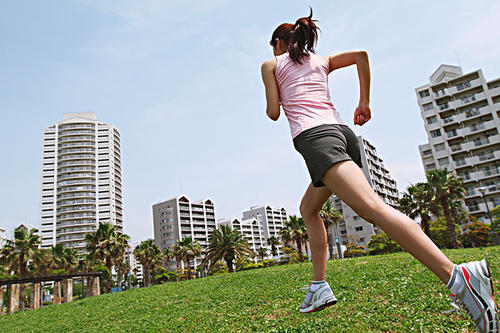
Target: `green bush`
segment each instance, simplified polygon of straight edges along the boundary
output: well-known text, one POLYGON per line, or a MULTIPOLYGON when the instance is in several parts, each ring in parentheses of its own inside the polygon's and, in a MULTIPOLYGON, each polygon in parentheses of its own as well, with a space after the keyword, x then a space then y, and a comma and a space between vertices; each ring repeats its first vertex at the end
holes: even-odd
POLYGON ((362 245, 358 245, 354 243, 350 243, 345 247, 347 248, 343 255, 346 258, 352 258, 367 255, 367 253, 364 246, 362 245))
POLYGON ((390 253, 401 252, 403 249, 393 240, 385 233, 381 232, 382 233, 372 235, 367 245, 368 249, 368 255, 374 255, 390 253))

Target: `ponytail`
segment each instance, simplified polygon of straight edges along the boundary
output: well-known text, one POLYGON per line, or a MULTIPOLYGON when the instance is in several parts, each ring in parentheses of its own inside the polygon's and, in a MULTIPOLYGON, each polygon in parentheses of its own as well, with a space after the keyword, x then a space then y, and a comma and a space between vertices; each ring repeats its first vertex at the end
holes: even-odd
POLYGON ((310 6, 310 15, 306 17, 299 18, 293 26, 290 33, 290 41, 288 45, 288 50, 290 57, 294 63, 302 64, 302 57, 307 56, 308 52, 315 53, 314 48, 317 41, 319 29, 314 22, 318 21, 312 19, 313 12, 310 6))

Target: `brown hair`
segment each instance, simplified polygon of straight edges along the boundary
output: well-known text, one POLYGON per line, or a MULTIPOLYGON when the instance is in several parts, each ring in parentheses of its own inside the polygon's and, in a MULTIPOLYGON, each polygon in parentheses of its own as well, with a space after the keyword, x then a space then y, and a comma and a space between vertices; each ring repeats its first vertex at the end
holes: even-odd
POLYGON ((290 57, 294 63, 301 64, 303 56, 307 56, 308 52, 315 53, 314 49, 318 36, 318 31, 319 29, 314 22, 318 21, 312 19, 313 13, 311 7, 310 9, 310 16, 299 18, 294 24, 288 23, 284 23, 277 27, 273 33, 270 43, 273 47, 276 46, 275 39, 277 38, 283 41, 287 47, 290 57))

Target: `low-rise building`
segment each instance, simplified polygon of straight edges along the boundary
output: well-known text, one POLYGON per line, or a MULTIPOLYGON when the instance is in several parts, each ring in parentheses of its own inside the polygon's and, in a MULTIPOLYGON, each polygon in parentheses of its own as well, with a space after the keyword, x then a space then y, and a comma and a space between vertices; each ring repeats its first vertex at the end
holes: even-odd
MULTIPOLYGON (((265 240, 265 244, 267 245, 267 239, 274 235, 277 239, 281 239, 279 232, 284 226, 287 220, 287 213, 284 207, 277 209, 273 209, 269 204, 264 206, 253 206, 248 210, 243 212, 243 220, 254 218, 258 220, 261 226, 263 235, 265 240)), ((282 255, 282 246, 281 244, 277 246, 278 256, 282 255)))
POLYGON ((268 248, 266 244, 264 236, 259 221, 255 218, 245 219, 245 220, 234 217, 232 218, 225 218, 217 220, 217 225, 229 225, 233 229, 238 231, 242 234, 244 239, 248 241, 252 250, 257 253, 257 251, 260 247, 264 248, 268 248))
MULTIPOLYGON (((210 234, 216 227, 215 204, 211 199, 207 198, 197 201, 192 201, 185 195, 180 195, 153 205, 153 215, 154 237, 155 244, 163 251, 166 248, 172 249, 176 243, 186 237, 190 237, 199 243, 204 251, 208 248, 208 238, 210 234)), ((175 259, 168 263, 168 270, 175 270, 177 266, 175 259)), ((201 264, 201 257, 192 262, 194 269, 201 264)), ((184 267, 183 261, 179 266, 184 267)))

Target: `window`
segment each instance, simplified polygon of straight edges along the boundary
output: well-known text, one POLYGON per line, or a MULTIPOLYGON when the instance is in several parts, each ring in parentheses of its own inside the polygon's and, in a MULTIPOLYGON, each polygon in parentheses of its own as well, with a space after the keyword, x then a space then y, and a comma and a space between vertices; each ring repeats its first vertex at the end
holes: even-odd
POLYGON ((448 165, 449 164, 449 160, 448 157, 446 157, 438 159, 438 162, 441 167, 444 166, 448 165))
POLYGON ((355 231, 362 231, 363 229, 363 227, 361 226, 357 227, 356 226, 355 231))
POLYGON ((345 235, 348 233, 344 230, 342 230, 341 233, 341 235, 345 235))
POLYGON ((469 81, 465 81, 467 82, 460 83, 456 85, 457 91, 460 91, 467 88, 471 87, 471 82, 469 81))
POLYGON ((437 122, 437 118, 436 116, 432 116, 427 118, 425 119, 427 119, 427 123, 430 124, 436 123, 437 122))
POLYGON ((423 105, 424 112, 425 111, 427 111, 433 109, 433 104, 431 103, 430 103, 423 105))
POLYGON ((441 151, 445 149, 445 145, 442 143, 438 143, 440 144, 436 144, 434 147, 436 151, 441 151))
POLYGON ((421 98, 427 97, 431 95, 430 94, 428 90, 427 89, 425 90, 419 91, 419 94, 421 98))
POLYGON ((440 129, 436 129, 438 130, 434 130, 429 133, 431 133, 431 137, 434 138, 441 136, 441 132, 440 129))
POLYGON ((365 240, 365 239, 364 237, 360 238, 359 242, 360 241, 362 244, 365 240))

